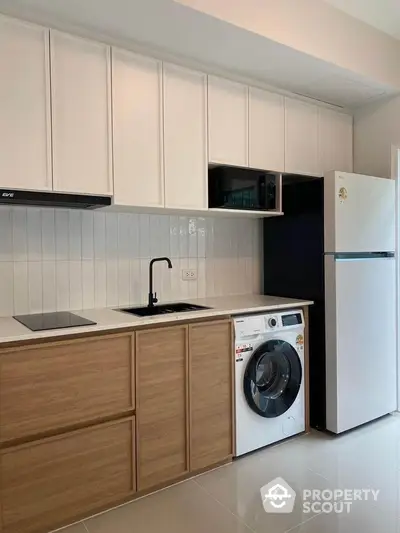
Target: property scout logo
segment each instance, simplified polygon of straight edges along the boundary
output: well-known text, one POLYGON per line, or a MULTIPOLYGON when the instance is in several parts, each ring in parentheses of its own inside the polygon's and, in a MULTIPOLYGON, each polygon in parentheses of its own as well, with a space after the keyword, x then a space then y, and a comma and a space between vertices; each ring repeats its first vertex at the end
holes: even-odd
MULTIPOLYGON (((377 501, 380 490, 366 489, 326 489, 322 490, 318 489, 304 489, 301 494, 302 498, 302 506, 304 514, 338 513, 350 513, 353 501, 377 501)), ((260 489, 261 497, 264 509, 268 513, 290 513, 293 511, 296 499, 296 493, 284 479, 277 478, 272 481, 260 489)))

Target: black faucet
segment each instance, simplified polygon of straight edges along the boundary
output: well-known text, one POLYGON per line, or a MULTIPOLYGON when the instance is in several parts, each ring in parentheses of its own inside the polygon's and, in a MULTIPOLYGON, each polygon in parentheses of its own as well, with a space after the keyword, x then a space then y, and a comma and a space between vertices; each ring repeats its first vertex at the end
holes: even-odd
POLYGON ((156 292, 153 296, 153 264, 156 262, 166 261, 168 265, 168 268, 171 269, 172 267, 172 263, 170 259, 166 257, 158 257, 160 258, 155 258, 150 261, 149 268, 149 286, 148 303, 148 307, 154 307, 154 306, 158 301, 157 297, 157 293, 156 292))

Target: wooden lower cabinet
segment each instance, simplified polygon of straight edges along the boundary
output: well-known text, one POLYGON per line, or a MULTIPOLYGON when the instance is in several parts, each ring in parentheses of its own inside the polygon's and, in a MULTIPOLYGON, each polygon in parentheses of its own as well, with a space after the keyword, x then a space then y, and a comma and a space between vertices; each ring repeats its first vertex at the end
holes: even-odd
POLYGON ((136 332, 136 384, 137 396, 136 400, 137 424, 137 446, 138 490, 146 489, 175 479, 189 470, 188 444, 187 379, 187 343, 188 329, 186 325, 167 328, 153 329, 136 332))
POLYGON ((232 339, 232 324, 230 320, 212 322, 189 325, 190 421, 190 466, 191 470, 201 469, 231 457, 233 453, 233 400, 232 396, 233 382, 234 355, 232 339))
POLYGON ((103 418, 127 414, 135 409, 134 372, 134 343, 132 334, 117 334, 72 340, 1 350, 0 355, 0 441, 5 442, 48 433, 79 424, 94 422, 103 418))
POLYGON ((134 416, 117 421, 103 424, 0 451, 0 465, 2 521, 2 533, 42 533, 86 515, 126 498, 136 490, 135 467, 135 427, 134 416))

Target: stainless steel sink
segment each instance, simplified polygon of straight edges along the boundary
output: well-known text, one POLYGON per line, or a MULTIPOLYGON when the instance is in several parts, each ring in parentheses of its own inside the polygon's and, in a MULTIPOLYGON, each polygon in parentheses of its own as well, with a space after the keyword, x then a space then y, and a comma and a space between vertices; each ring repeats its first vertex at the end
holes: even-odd
POLYGON ((179 303, 166 304, 151 306, 152 307, 146 306, 132 308, 116 309, 118 311, 133 314, 133 315, 142 317, 163 315, 175 313, 188 312, 193 312, 193 311, 209 309, 209 307, 201 306, 183 302, 177 302, 179 303))

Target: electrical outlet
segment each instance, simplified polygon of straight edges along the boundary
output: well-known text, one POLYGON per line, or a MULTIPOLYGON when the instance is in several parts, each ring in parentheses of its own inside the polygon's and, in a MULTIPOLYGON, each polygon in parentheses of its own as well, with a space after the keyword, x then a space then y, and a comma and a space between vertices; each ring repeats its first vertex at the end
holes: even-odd
POLYGON ((197 270, 193 269, 183 269, 182 272, 182 279, 185 281, 192 281, 197 279, 197 270))

